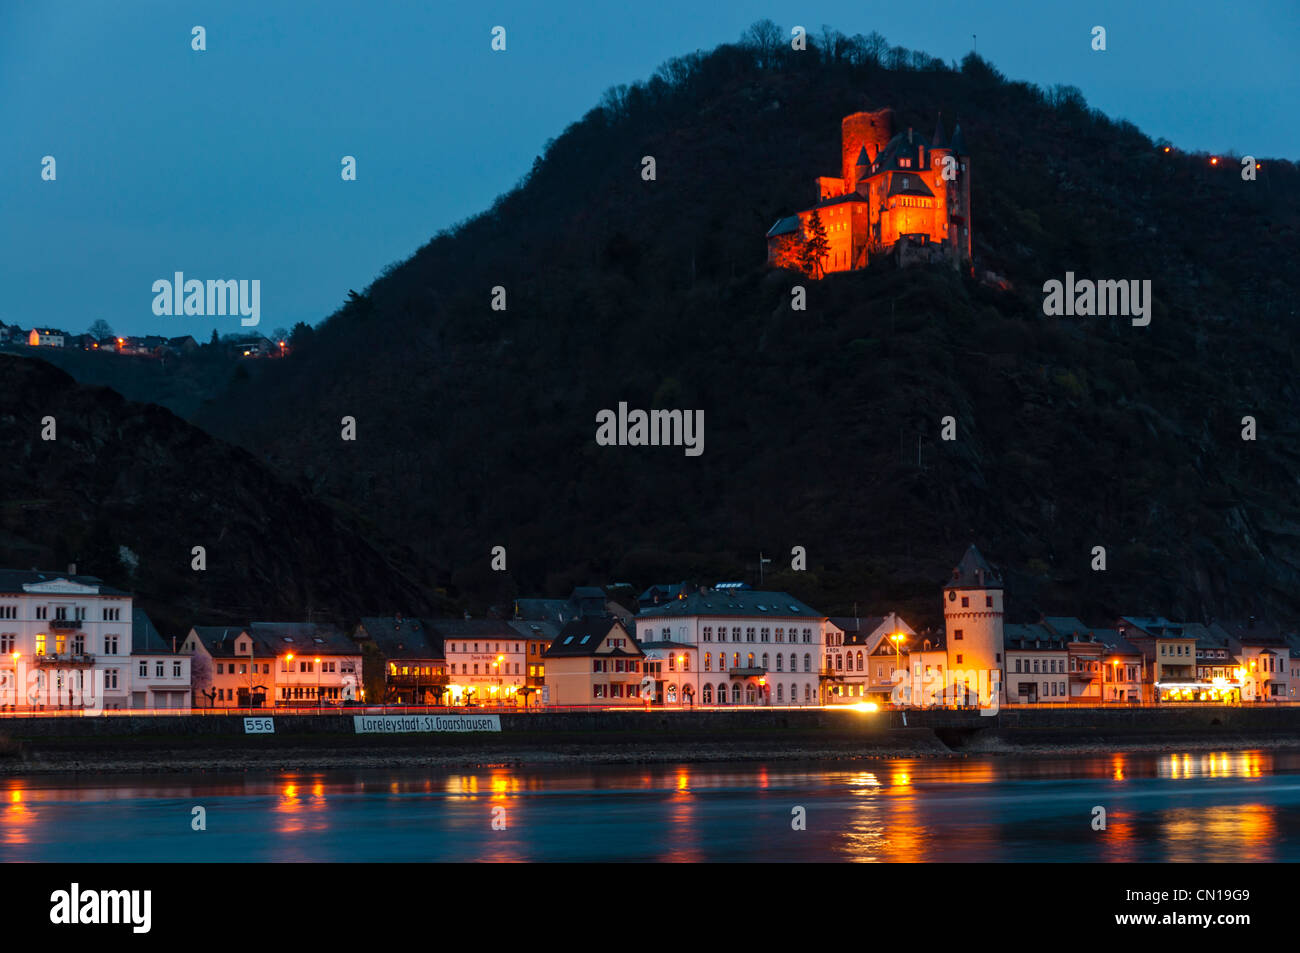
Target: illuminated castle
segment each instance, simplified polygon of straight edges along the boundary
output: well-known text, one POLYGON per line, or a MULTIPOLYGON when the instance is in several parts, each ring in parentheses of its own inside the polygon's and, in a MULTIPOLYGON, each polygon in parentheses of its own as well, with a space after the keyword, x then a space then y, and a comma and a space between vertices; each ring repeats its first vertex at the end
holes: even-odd
POLYGON ((812 235, 815 212, 824 230, 828 249, 820 258, 817 275, 863 268, 878 256, 895 254, 902 265, 915 261, 947 261, 958 267, 969 267, 971 258, 970 161, 959 124, 948 142, 940 116, 931 140, 909 129, 895 133, 891 109, 851 114, 842 120, 842 168, 840 177, 818 176, 819 200, 815 206, 778 221, 767 233, 769 265, 798 269, 804 244, 812 235))

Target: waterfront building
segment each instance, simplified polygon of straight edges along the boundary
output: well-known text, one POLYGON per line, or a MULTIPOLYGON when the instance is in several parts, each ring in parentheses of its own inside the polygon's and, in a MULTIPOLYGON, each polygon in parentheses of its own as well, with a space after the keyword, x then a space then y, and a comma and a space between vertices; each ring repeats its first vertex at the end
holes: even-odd
POLYGON ((447 703, 455 705, 522 705, 527 693, 520 694, 526 686, 526 640, 508 621, 499 619, 434 619, 426 621, 433 636, 441 640, 447 665, 448 693, 447 703))
POLYGON ((549 692, 545 683, 546 666, 545 655, 559 633, 561 627, 554 623, 537 620, 512 620, 509 625, 524 639, 526 673, 523 687, 518 690, 525 706, 550 703, 549 692))
POLYGON ((383 693, 373 701, 401 705, 435 705, 443 703, 449 681, 443 640, 434 634, 424 620, 398 615, 391 617, 363 617, 354 634, 354 640, 363 648, 365 683, 382 687, 383 693))
POLYGON ((270 706, 297 707, 336 705, 361 699, 362 656, 360 648, 332 623, 277 623, 255 622, 245 627, 194 626, 187 636, 181 651, 191 656, 196 707, 235 708, 270 706))
POLYGON ((132 609, 132 646, 131 709, 189 709, 192 704, 191 656, 179 651, 174 640, 170 643, 161 636, 145 612, 139 609, 132 609))
POLYGON ((989 704, 992 686, 1001 684, 1003 671, 1004 613, 1002 577, 971 544, 943 588, 948 677, 964 688, 968 695, 977 693, 980 706, 989 704))
POLYGON ((636 638, 616 619, 583 618, 569 622, 560 631, 545 655, 546 681, 551 705, 639 706, 643 704, 640 689, 644 675, 643 669, 644 653, 636 638))
POLYGON ((824 703, 823 683, 835 680, 823 665, 829 619, 787 593, 735 587, 702 587, 694 591, 682 590, 675 597, 642 609, 636 616, 636 637, 642 648, 657 655, 667 653, 685 656, 690 670, 663 672, 666 692, 671 684, 679 701, 690 696, 696 705, 816 705, 824 703))
POLYGON ((1003 702, 1017 704, 1064 704, 1070 701, 1068 668, 1070 657, 1067 640, 1042 624, 1022 624, 1006 623, 1004 627, 1004 654, 1006 661, 1003 702))
POLYGON ((871 695, 879 695, 882 689, 887 699, 891 682, 881 679, 873 679, 871 669, 873 651, 884 642, 893 651, 892 635, 902 635, 904 643, 912 640, 916 633, 895 611, 881 616, 855 617, 830 617, 828 621, 824 668, 837 677, 828 684, 827 702, 855 704, 866 700, 871 695))
POLYGON ((1115 624, 1120 636, 1140 650, 1143 655, 1147 677, 1144 681, 1142 701, 1147 704, 1191 700, 1210 683, 1199 681, 1196 675, 1196 638, 1185 633, 1183 624, 1173 622, 1163 617, 1132 617, 1121 617, 1115 624))
POLYGON ((5 676, 0 693, 0 704, 6 707, 47 709, 124 709, 130 707, 132 671, 133 625, 133 595, 105 584, 97 577, 77 574, 75 564, 65 573, 0 569, 0 670, 5 676))
POLYGON ((1285 634, 1278 626, 1251 617, 1244 621, 1211 623, 1209 631, 1223 639, 1228 650, 1235 655, 1239 663, 1243 700, 1265 703, 1277 703, 1290 699, 1290 661, 1291 649, 1285 634))

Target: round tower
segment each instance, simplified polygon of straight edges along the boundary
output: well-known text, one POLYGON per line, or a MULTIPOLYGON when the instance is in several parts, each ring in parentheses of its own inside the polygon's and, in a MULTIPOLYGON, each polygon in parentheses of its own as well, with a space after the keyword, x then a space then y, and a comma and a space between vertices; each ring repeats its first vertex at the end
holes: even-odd
POLYGON ((850 114, 842 119, 842 174, 845 192, 853 191, 857 186, 857 160, 863 148, 867 147, 870 154, 875 155, 889 142, 893 134, 893 111, 889 107, 875 111, 850 114))
POLYGON ((949 682, 966 686, 969 692, 979 691, 979 702, 982 706, 990 704, 992 693, 1002 685, 1003 630, 1004 616, 1002 577, 986 561, 975 546, 971 545, 953 571, 943 590, 947 658, 949 682))

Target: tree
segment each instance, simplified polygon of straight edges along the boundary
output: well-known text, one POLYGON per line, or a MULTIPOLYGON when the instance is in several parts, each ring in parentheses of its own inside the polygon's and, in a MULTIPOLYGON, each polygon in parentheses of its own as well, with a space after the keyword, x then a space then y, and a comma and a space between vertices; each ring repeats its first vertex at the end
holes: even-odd
POLYGON ((311 344, 314 339, 315 332, 312 326, 304 322, 300 322, 296 323, 290 333, 288 338, 290 346, 295 350, 311 344))
POLYGON ((822 261, 830 248, 825 229, 820 217, 819 210, 814 209, 805 229, 804 240, 800 264, 802 269, 807 276, 813 278, 819 278, 823 275, 822 261))
POLYGON ((210 346, 215 346, 219 345, 220 341, 218 332, 215 326, 212 331, 212 334, 209 342, 210 346))
POLYGON ((106 320, 102 319, 96 319, 90 326, 87 332, 97 340, 102 340, 106 338, 112 338, 114 334, 113 330, 106 320))

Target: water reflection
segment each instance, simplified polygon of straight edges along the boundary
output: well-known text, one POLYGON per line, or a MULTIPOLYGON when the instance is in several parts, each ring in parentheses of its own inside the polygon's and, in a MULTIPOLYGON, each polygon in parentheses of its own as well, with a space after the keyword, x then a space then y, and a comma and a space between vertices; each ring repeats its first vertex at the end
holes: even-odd
POLYGON ((882 759, 868 762, 525 767, 497 765, 470 770, 329 771, 237 776, 7 779, 0 788, 0 859, 84 859, 88 849, 100 859, 147 860, 505 861, 542 860, 764 861, 837 860, 872 862, 1023 860, 1084 861, 1294 860, 1300 813, 1300 753, 1248 750, 1052 758, 882 759), (221 817, 222 837, 198 839, 159 835, 159 816, 187 818, 195 802, 221 817), (1099 804, 1108 811, 1105 831, 1092 830, 1092 810, 1099 804), (805 813, 804 830, 791 823, 798 807, 805 813))

